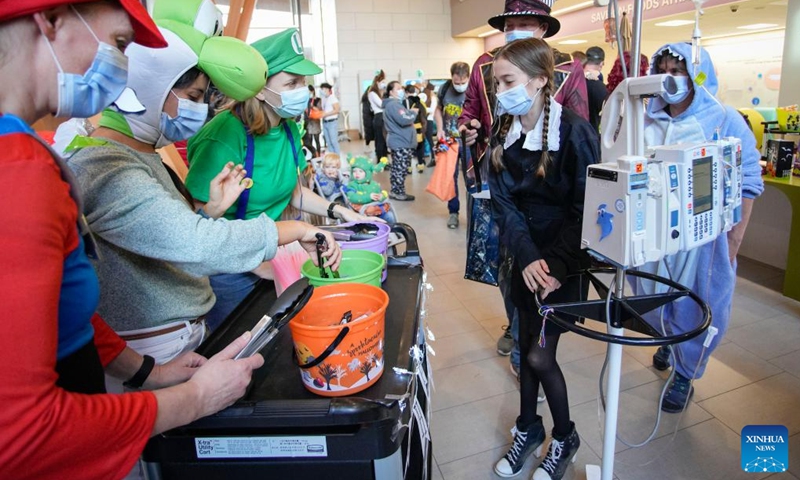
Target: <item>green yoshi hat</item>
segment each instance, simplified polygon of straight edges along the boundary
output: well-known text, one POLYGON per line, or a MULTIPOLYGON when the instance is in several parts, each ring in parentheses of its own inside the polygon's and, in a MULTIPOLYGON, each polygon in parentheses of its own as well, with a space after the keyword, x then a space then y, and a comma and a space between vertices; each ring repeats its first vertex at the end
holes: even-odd
POLYGON ((269 76, 282 72, 306 76, 316 75, 322 73, 322 69, 317 65, 304 57, 302 43, 297 29, 292 28, 285 31, 263 38, 250 45, 259 52, 269 66, 269 76))

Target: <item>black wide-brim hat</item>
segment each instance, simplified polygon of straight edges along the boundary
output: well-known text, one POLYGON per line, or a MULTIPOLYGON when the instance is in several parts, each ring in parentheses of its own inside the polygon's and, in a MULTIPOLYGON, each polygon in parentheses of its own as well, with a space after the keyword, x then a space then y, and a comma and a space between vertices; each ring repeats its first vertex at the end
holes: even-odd
POLYGON ((560 22, 555 18, 550 15, 552 5, 555 0, 506 0, 504 12, 489 19, 487 24, 500 31, 504 31, 505 23, 506 18, 517 16, 529 16, 536 17, 541 21, 547 23, 548 28, 544 36, 546 38, 555 35, 560 29, 560 22))

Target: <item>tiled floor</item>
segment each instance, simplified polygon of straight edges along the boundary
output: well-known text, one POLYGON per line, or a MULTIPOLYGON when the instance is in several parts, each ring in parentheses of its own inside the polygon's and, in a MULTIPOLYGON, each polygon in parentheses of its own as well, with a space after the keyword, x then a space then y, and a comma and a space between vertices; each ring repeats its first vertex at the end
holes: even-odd
MULTIPOLYGON (((696 395, 676 428, 679 415, 664 414, 657 437, 644 448, 633 449, 617 443, 615 474, 620 480, 681 479, 745 479, 767 477, 741 471, 739 447, 741 427, 751 424, 786 424, 790 435, 790 471, 770 478, 800 479, 800 304, 780 295, 781 272, 741 259, 730 329, 723 344, 715 352, 702 379, 696 382, 696 395)), ((460 229, 446 229, 447 206, 424 191, 431 171, 407 178, 408 191, 418 197, 413 203, 393 202, 400 220, 415 228, 430 282, 434 287, 427 306, 427 321, 437 340, 431 344, 437 353, 432 359, 436 389, 433 398, 432 430, 435 465, 433 479, 455 480, 500 478, 493 473, 493 463, 505 453, 511 442, 509 431, 518 413, 518 386, 509 369, 507 357, 498 357, 494 346, 505 322, 501 298, 497 289, 464 280, 465 238, 465 213, 462 207, 460 229)), ((598 375, 604 358, 605 345, 574 334, 566 334, 559 345, 559 359, 567 379, 572 415, 583 442, 574 468, 570 468, 565 479, 584 479, 584 465, 600 463, 602 437, 598 417, 598 375)), ((651 368, 652 348, 624 347, 619 435, 629 443, 640 442, 649 434, 655 420, 658 396, 666 375, 651 368)), ((528 479, 539 460, 531 457, 519 479, 528 479)), ((343 143, 344 150, 359 154, 364 149, 362 142, 343 143)), ((546 406, 539 408, 548 430, 553 424, 546 406)), ((378 178, 388 190, 388 173, 381 173, 378 178)))

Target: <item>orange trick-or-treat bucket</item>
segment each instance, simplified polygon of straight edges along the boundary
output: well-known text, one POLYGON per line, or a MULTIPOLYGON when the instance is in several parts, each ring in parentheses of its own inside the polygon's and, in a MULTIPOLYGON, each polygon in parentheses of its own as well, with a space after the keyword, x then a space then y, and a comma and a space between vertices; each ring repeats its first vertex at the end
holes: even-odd
POLYGON ((289 323, 296 355, 304 385, 309 391, 324 396, 345 396, 359 392, 374 384, 383 373, 384 365, 384 339, 385 313, 390 299, 383 289, 371 285, 355 283, 342 283, 316 287, 312 296, 306 305, 289 323))

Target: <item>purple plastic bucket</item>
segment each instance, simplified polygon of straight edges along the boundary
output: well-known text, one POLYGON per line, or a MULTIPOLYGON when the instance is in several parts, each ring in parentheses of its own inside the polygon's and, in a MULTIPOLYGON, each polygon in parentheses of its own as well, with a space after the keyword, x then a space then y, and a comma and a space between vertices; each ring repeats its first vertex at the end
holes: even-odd
POLYGON ((382 283, 387 277, 387 262, 388 264, 387 254, 389 234, 391 232, 391 228, 388 224, 376 222, 352 222, 338 225, 338 227, 345 227, 353 225, 356 223, 369 223, 377 226, 379 230, 375 237, 367 240, 357 241, 339 241, 341 248, 345 250, 366 250, 378 253, 384 256, 385 260, 381 279, 382 283))

